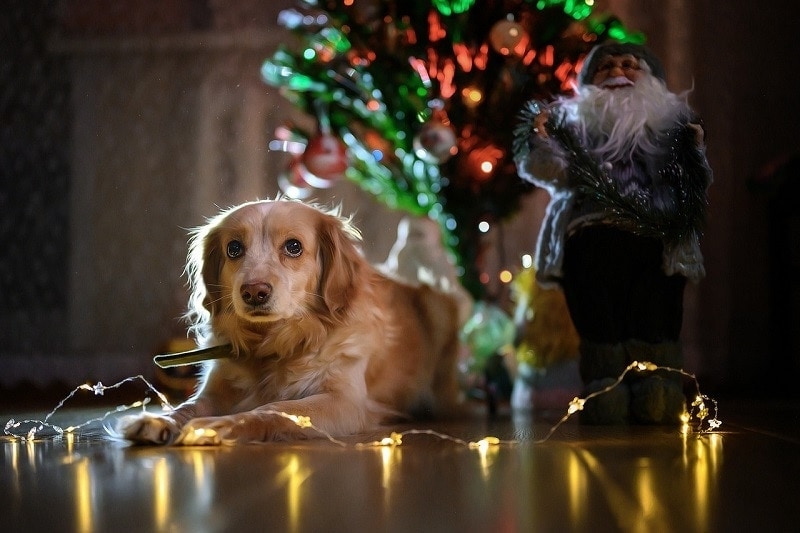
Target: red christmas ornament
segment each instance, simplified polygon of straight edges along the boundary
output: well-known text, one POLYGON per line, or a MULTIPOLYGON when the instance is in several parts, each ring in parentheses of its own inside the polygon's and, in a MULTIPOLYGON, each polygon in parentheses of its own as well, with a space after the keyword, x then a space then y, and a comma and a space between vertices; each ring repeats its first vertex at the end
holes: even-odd
POLYGON ((277 181, 280 189, 285 195, 291 198, 302 200, 307 198, 312 194, 314 189, 304 180, 304 174, 308 174, 298 159, 293 159, 289 164, 286 170, 280 174, 277 181))
POLYGON ((440 164, 445 162, 458 152, 457 141, 456 134, 450 126, 438 120, 434 119, 422 126, 419 133, 413 140, 413 146, 416 154, 419 158, 431 163, 440 164))
POLYGON ((337 180, 342 177, 349 164, 345 145, 340 139, 330 133, 321 133, 310 140, 302 156, 301 161, 307 172, 314 175, 313 177, 303 176, 306 182, 318 188, 324 188, 315 183, 314 177, 330 182, 337 180))
POLYGON ((508 56, 514 54, 520 56, 526 51, 530 40, 529 36, 525 29, 518 23, 510 19, 504 19, 497 22, 492 28, 490 32, 489 39, 492 46, 498 53, 508 56))

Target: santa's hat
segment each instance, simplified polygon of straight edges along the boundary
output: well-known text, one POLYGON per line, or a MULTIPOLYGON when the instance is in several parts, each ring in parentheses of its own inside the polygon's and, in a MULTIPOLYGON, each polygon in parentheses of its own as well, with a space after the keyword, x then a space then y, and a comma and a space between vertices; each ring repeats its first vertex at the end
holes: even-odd
POLYGON ((628 54, 632 55, 639 60, 645 62, 650 69, 651 74, 660 80, 665 81, 665 72, 661 61, 645 46, 629 43, 607 42, 594 47, 586 57, 583 63, 583 66, 578 76, 578 81, 580 85, 584 85, 591 84, 591 81, 601 61, 604 57, 628 54))

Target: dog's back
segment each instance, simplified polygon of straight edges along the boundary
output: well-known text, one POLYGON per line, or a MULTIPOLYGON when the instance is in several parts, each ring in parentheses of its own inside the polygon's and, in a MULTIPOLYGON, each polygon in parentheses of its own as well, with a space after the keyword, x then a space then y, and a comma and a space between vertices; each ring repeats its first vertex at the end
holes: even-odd
POLYGON ((379 285, 379 298, 385 301, 398 335, 387 343, 387 352, 370 358, 366 373, 367 387, 371 398, 392 407, 397 411, 419 417, 445 414, 452 411, 458 403, 457 359, 459 350, 459 318, 457 301, 451 294, 427 285, 412 285, 390 279, 379 285))

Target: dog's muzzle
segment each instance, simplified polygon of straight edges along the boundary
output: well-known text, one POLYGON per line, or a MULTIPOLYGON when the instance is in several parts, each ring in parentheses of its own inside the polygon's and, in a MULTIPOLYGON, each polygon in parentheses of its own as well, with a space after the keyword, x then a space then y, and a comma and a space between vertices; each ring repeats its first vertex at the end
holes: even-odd
POLYGON ((240 296, 243 302, 248 305, 254 307, 264 307, 269 301, 271 297, 273 289, 272 285, 268 283, 248 283, 242 285, 240 289, 240 296))

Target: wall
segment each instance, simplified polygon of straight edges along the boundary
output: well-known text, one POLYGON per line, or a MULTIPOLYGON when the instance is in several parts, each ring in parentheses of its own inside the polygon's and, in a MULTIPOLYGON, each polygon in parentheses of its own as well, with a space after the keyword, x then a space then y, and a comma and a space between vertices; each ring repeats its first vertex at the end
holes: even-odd
POLYGON ((708 274, 690 300, 696 311, 692 327, 700 350, 696 370, 719 388, 732 392, 745 391, 796 396, 791 390, 774 391, 779 375, 793 375, 800 370, 800 346, 794 345, 777 353, 771 348, 769 287, 771 275, 767 247, 770 238, 767 228, 769 192, 754 186, 754 180, 768 167, 799 151, 800 111, 790 101, 800 90, 800 76, 794 64, 799 54, 795 25, 797 6, 789 0, 767 2, 692 0, 611 0, 603 1, 628 25, 643 31, 648 37, 648 44, 663 58, 669 70, 668 81, 675 90, 692 89, 690 100, 704 119, 708 137, 708 156, 716 177, 710 192, 710 215, 703 245, 708 274))

